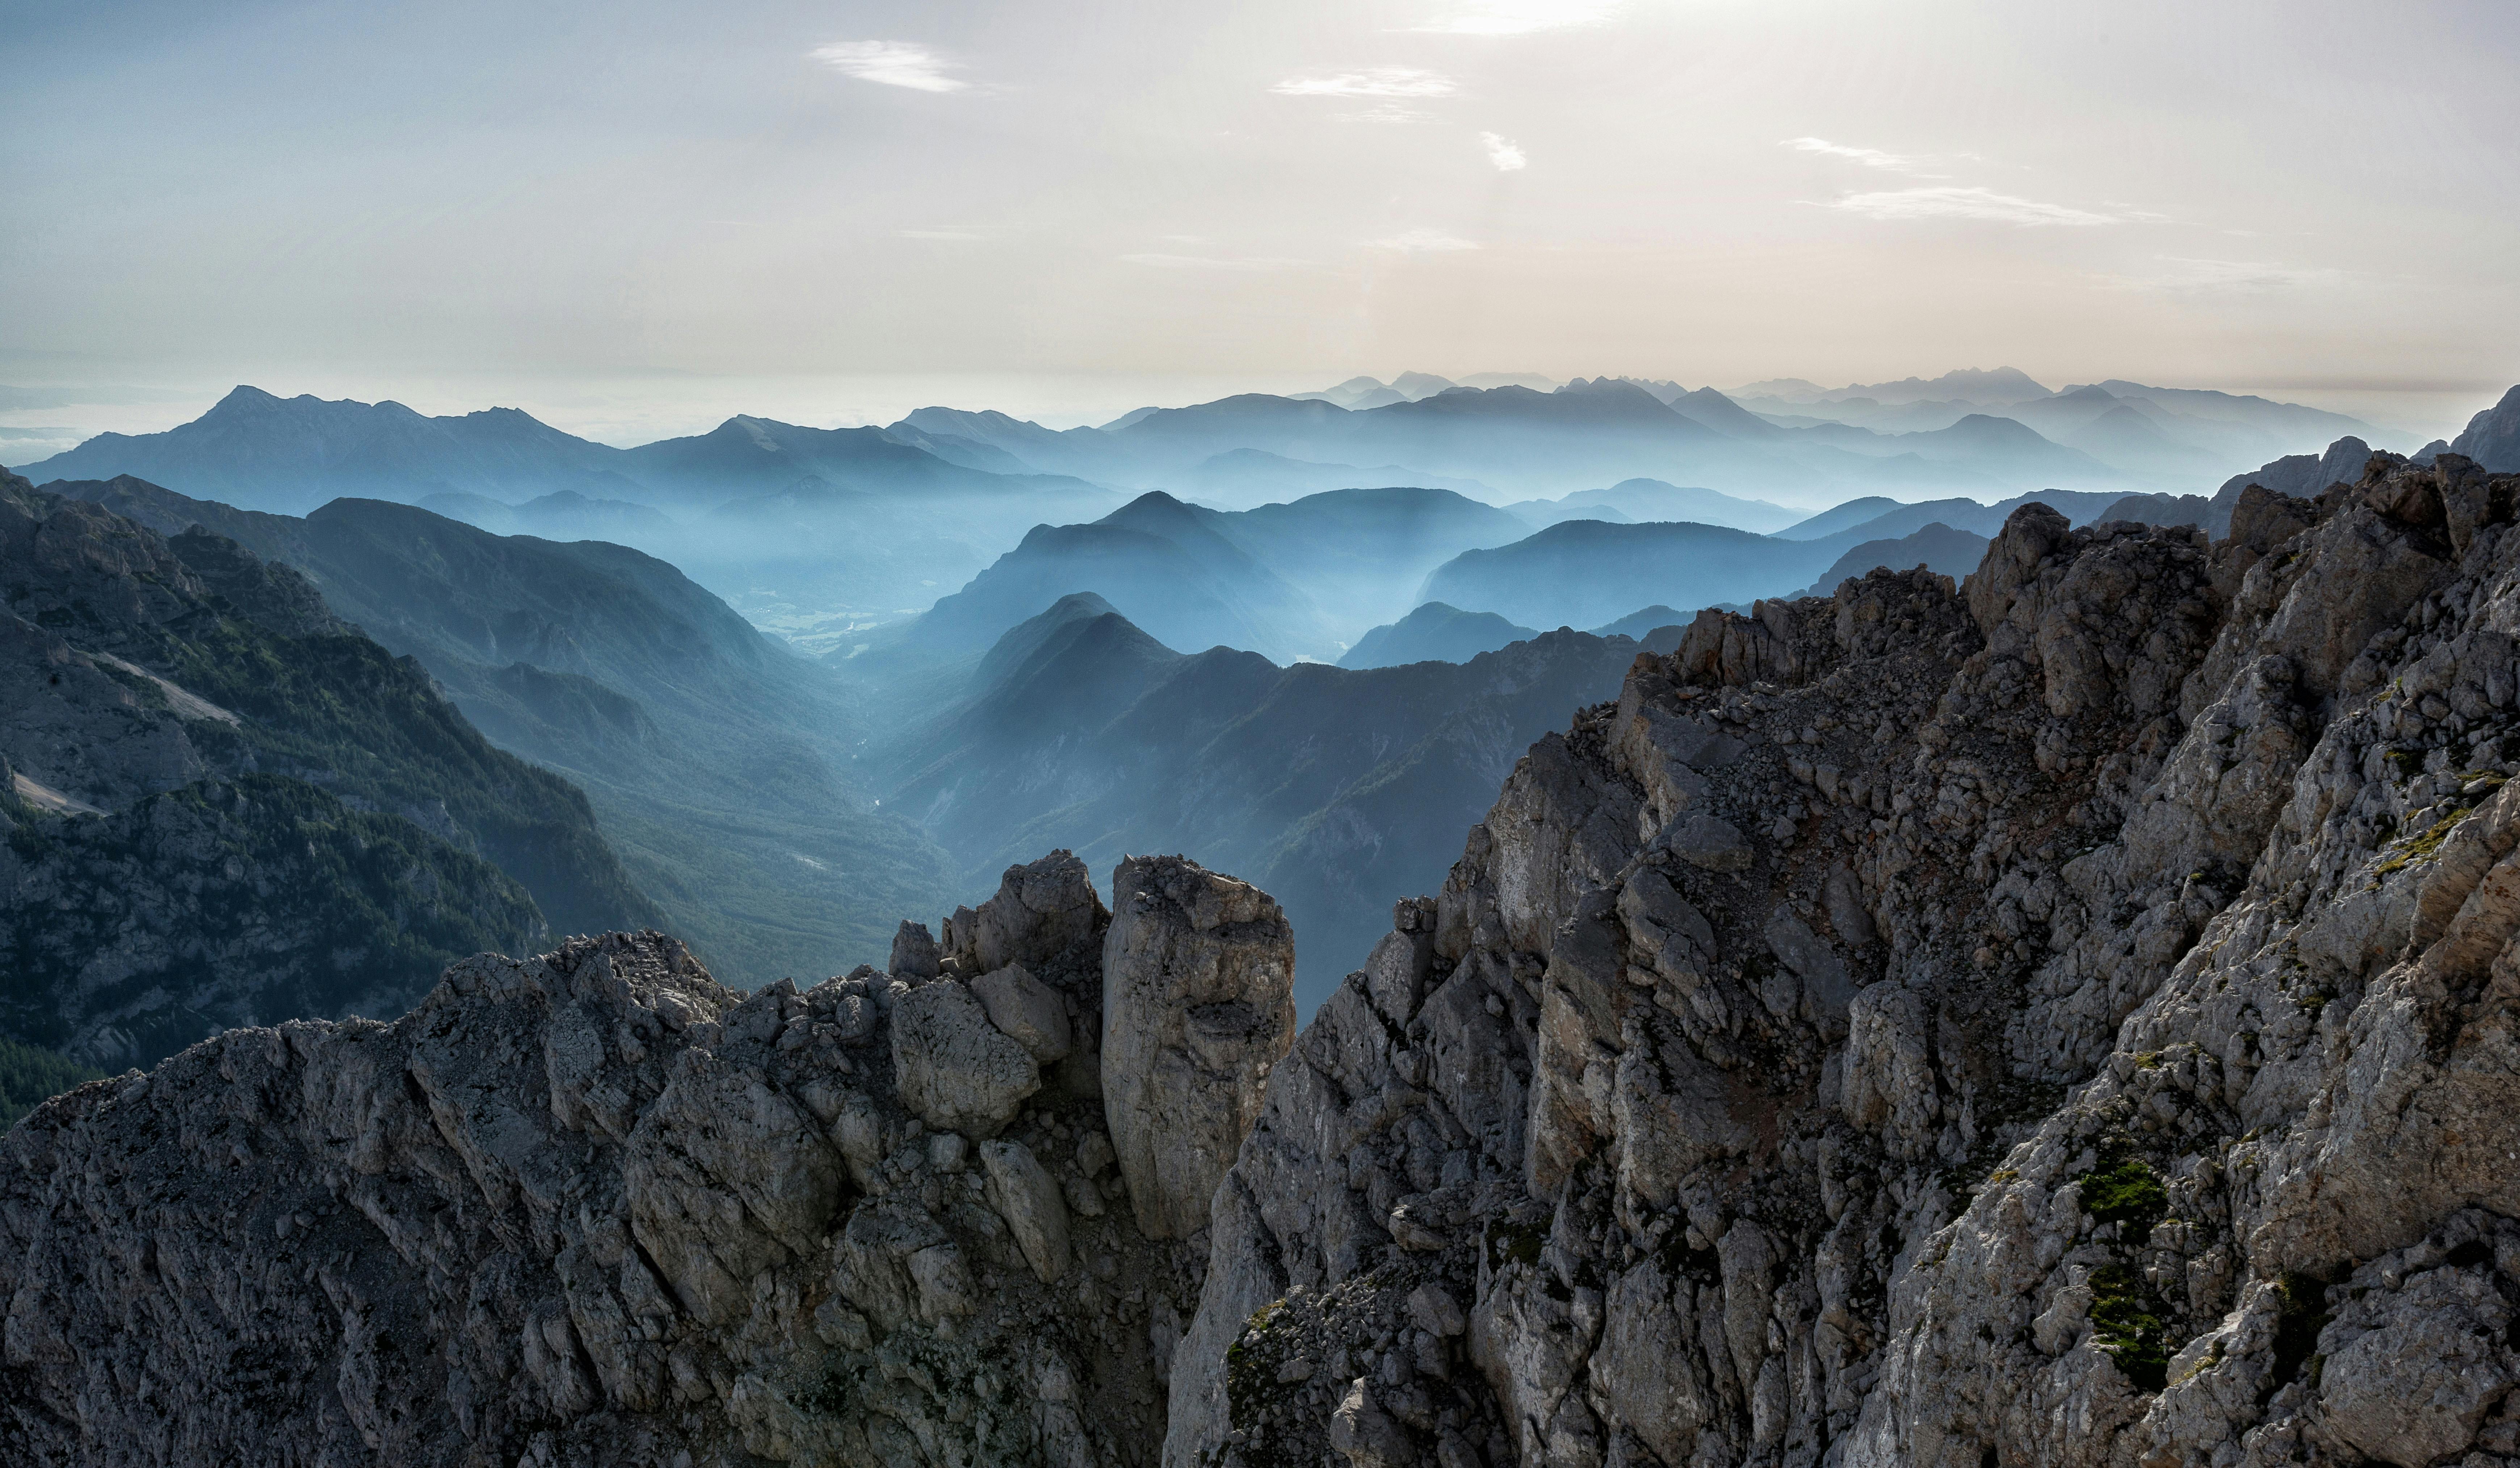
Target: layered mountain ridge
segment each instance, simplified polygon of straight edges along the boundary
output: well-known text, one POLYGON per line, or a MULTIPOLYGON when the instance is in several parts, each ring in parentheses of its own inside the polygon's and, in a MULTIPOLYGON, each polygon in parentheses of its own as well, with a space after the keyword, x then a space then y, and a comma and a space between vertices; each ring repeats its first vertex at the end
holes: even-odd
POLYGON ((1276 662, 1227 647, 1177 653, 1093 595, 1072 596, 1009 631, 982 659, 961 696, 878 745, 873 762, 887 804, 955 854, 968 881, 982 881, 1030 850, 1062 845, 1098 866, 1134 850, 1179 845, 1248 872, 1278 895, 1302 940, 1297 975, 1299 1008, 1308 1013, 1344 973, 1337 956, 1374 936, 1393 898, 1438 881, 1458 839, 1524 747, 1575 705, 1609 695, 1639 651, 1661 644, 1560 630, 1461 659, 1363 670, 1276 662))
POLYGON ((672 565, 620 545, 496 535, 417 508, 378 501, 336 500, 301 519, 196 500, 127 476, 51 486, 177 538, 199 525, 303 575, 329 607, 392 652, 417 658, 471 722, 505 749, 560 773, 585 791, 615 847, 660 914, 731 977, 758 984, 784 973, 835 967, 882 950, 898 909, 946 897, 943 856, 903 823, 879 812, 854 780, 866 718, 837 678, 769 639, 672 565))
POLYGON ((1967 579, 1878 569, 1820 597, 1707 614, 1521 758, 1438 891, 1410 901, 1298 1039, 1284 915, 1253 888, 1175 860, 1121 863, 1107 914, 1072 857, 1011 869, 992 903, 900 934, 885 972, 733 995, 653 935, 588 940, 534 960, 472 959, 402 1021, 235 1030, 146 1075, 89 1084, 0 1139, 0 1283, 11 1295, 11 1448, 33 1461, 250 1451, 441 1462, 1156 1462, 1180 1468, 1712 1464, 2497 1463, 2520 1457, 2520 1275, 2511 975, 2520 929, 2518 480, 2450 453, 2418 466, 2385 456, 2307 498, 2243 487, 2225 534, 2014 509, 1967 579))
POLYGON ((578 789, 493 747, 440 695, 426 673, 336 619, 306 579, 198 527, 169 537, 100 508, 0 476, 0 589, 5 589, 1 774, 0 951, 8 970, 5 1027, 15 1036, 97 1064, 151 1063, 216 1030, 293 1015, 399 1012, 449 959, 485 947, 535 947, 559 930, 599 930, 655 917, 608 844, 578 789))

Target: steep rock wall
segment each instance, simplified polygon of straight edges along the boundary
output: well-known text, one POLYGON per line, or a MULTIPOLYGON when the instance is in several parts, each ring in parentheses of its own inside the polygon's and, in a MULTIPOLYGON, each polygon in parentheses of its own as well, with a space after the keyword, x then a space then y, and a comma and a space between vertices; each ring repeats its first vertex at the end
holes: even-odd
POLYGON ((2226 540, 2123 522, 2077 529, 2038 505, 2014 513, 1968 583, 1878 571, 1822 599, 1703 615, 1672 657, 1641 657, 1621 696, 1532 749, 1435 899, 1400 905, 1393 930, 1299 1040, 1217 1201, 1212 1267, 1172 1384, 1169 1467, 1322 1462, 1595 1465, 2502 1462, 2516 1447, 2520 1053, 2512 1040, 2520 799, 2495 795, 2512 767, 2520 543, 2509 531, 2515 484, 2449 456, 2423 469, 2386 459, 2312 501, 2246 492, 2226 540))

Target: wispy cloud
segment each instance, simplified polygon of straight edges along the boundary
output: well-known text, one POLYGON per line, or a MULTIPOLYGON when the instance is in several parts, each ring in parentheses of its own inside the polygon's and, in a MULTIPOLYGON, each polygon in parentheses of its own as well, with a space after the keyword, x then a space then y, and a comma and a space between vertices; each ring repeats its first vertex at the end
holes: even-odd
POLYGON ((1216 257, 1154 252, 1126 253, 1118 257, 1123 262, 1164 269, 1236 272, 1267 272, 1302 267, 1312 263, 1301 259, 1282 257, 1216 257))
POLYGON ((1399 67, 1382 67, 1325 75, 1289 77, 1270 88, 1274 94, 1292 96, 1404 98, 1429 98, 1455 95, 1459 86, 1448 76, 1421 68, 1399 67))
POLYGON ((1916 156, 1895 154, 1881 150, 1839 144, 1821 138, 1808 136, 1783 141, 1780 146, 1805 153, 1844 158, 1880 170, 1914 173, 1926 166, 1927 160, 1916 156))
POLYGON ((1439 253, 1474 250, 1482 247, 1476 243, 1432 229, 1420 228, 1407 231, 1392 237, 1364 242, 1369 247, 1406 253, 1439 253))
POLYGON ((1491 163, 1500 171, 1516 171, 1527 167, 1527 157, 1519 146, 1493 132, 1483 132, 1478 136, 1491 163))
POLYGON ((1334 120, 1385 124, 1413 124, 1433 120, 1433 114, 1422 110, 1409 107, 1396 103, 1383 103, 1358 111, 1333 114, 1334 120))
POLYGON ((901 238, 927 241, 964 242, 978 241, 987 238, 988 232, 980 228, 962 226, 941 226, 929 228, 905 228, 897 232, 901 238))
POLYGON ((2128 222, 2135 216, 2087 210, 2001 194, 1985 188, 1943 185, 1893 191, 1847 194, 1823 206, 1884 220, 1955 218, 2008 224, 2021 227, 2093 227, 2128 222))
POLYGON ((944 73, 957 65, 946 61, 925 46, 908 42, 873 40, 831 43, 814 49, 809 55, 842 73, 866 81, 922 91, 942 93, 963 90, 968 83, 944 73))
POLYGON ((2110 277, 2113 283, 2127 288, 2208 293, 2264 294, 2338 284, 2346 279, 2348 272, 2326 267, 2299 267, 2278 263, 2164 256, 2156 257, 2161 268, 2147 275, 2110 277))
POLYGON ((1473 35, 1507 36, 1603 23, 1618 7, 1617 0, 1469 0, 1434 22, 1403 29, 1420 32, 1473 35))

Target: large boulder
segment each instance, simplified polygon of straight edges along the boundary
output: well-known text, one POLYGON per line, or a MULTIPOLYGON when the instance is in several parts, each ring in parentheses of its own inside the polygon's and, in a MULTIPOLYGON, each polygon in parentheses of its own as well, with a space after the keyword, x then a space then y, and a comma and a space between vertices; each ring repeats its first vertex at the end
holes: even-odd
POLYGON ((1105 1116, 1141 1230, 1150 1237, 1186 1237, 1206 1226, 1212 1195, 1259 1113, 1264 1081, 1294 1041, 1292 929, 1278 904, 1259 889, 1180 857, 1130 858, 1120 863, 1113 877, 1114 912, 1104 944, 1103 1094, 1105 1116))
POLYGON ((1042 1084, 1039 1069, 1030 1051, 991 1023, 980 1001, 959 981, 940 980, 901 991, 893 1002, 891 1044, 896 1087, 902 1105, 930 1128, 985 1138, 999 1133, 1042 1084))

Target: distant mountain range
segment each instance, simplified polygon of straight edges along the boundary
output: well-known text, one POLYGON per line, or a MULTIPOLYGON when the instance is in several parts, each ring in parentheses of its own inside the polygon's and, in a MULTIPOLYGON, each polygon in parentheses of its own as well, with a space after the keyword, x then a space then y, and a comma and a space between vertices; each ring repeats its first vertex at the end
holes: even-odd
MULTIPOLYGON (((338 496, 417 502, 495 532, 613 542, 663 556, 757 624, 816 651, 867 647, 866 631, 962 596, 931 624, 967 657, 1062 593, 1093 589, 1163 640, 1223 640, 1282 657, 1328 657, 1435 593, 1423 580, 1454 553, 1486 552, 1569 521, 1697 524, 1798 538, 1791 505, 1842 500, 1985 504, 2208 494, 2234 471, 2369 429, 2351 419, 2260 398, 2110 380, 2053 390, 2009 367, 1842 387, 1780 379, 1722 390, 1628 378, 1361 378, 1303 396, 1247 393, 1184 408, 1144 408, 1099 427, 1056 430, 994 411, 922 407, 884 428, 812 428, 741 415, 705 432, 626 449, 588 442, 508 408, 432 419, 394 403, 328 403, 240 387, 192 423, 150 435, 102 435, 29 468, 36 477, 104 482, 127 473, 198 499, 298 514, 338 496), (1331 528, 1295 550, 1264 525, 1269 509, 1362 491, 1448 491, 1450 513, 1506 511, 1468 539, 1432 525, 1353 543, 1331 528), (1206 526, 1258 569, 1193 547, 1122 512, 1146 492, 1264 518, 1206 526), (1222 576, 1149 605, 1133 587, 1194 582, 1222 576)), ((1732 578, 1778 596, 1830 566, 1759 548, 1732 578)), ((1694 561, 1675 565, 1645 600, 1688 605, 1694 561)), ((1930 523, 1985 535, 1992 526, 1940 513, 1864 539, 1899 539, 1930 523)), ((1508 619, 1588 626, 1583 615, 1526 604, 1508 619)), ((1583 531, 1584 544, 1617 548, 1624 538, 1583 531)))
POLYGON ((2449 450, 2468 457, 2490 472, 2520 471, 2520 386, 2513 386, 2499 400, 2496 406, 2475 415, 2460 435, 2448 446, 2449 450))
POLYGON ((1035 527, 1019 546, 917 619, 870 634, 856 648, 882 661, 971 655, 1067 593, 1094 593, 1166 645, 1191 650, 1222 645, 1253 650, 1288 663, 1304 657, 1328 658, 1373 624, 1403 616, 1415 602, 1411 594, 1429 570, 1465 549, 1509 544, 1531 533, 1527 520, 1440 488, 1376 488, 1333 491, 1243 512, 1219 512, 1152 491, 1090 524, 1035 527))
POLYGON ((28 468, 40 480, 104 481, 127 474, 198 499, 270 512, 302 513, 339 496, 435 505, 469 521, 563 539, 606 538, 670 556, 693 577, 755 610, 779 604, 878 615, 923 606, 1014 545, 1029 524, 1101 514, 1124 497, 1067 476, 1036 472, 981 443, 922 434, 914 444, 881 428, 816 429, 743 416, 703 433, 624 450, 576 438, 511 408, 432 419, 398 404, 286 398, 239 386, 200 419, 158 435, 101 435, 28 468))
POLYGON ((1940 568, 1962 554, 1963 543, 1950 538, 1953 531, 1982 539, 1996 533, 2012 511, 2034 501, 2057 510, 2077 524, 2088 523, 2127 497, 2103 492, 2048 491, 1987 505, 1966 498, 1905 504, 1885 499, 1857 500, 1768 536, 1705 524, 1566 521, 1508 546, 1466 552, 1433 570, 1418 589, 1418 600, 1495 613, 1529 626, 1598 626, 1640 605, 1658 603, 1688 608, 1797 595, 1808 587, 1824 596, 1839 579, 1884 565, 1903 570, 1922 562, 1940 568), (1933 525, 1945 536, 1912 543, 1910 538, 1933 525))
POLYGON ((1476 656, 1539 635, 1535 629, 1519 626, 1491 612, 1467 612, 1435 601, 1422 603, 1396 622, 1371 629, 1337 660, 1340 667, 1357 670, 1402 665, 1422 661, 1467 662, 1476 656))
POLYGON ((2177 502, 2103 491, 2050 491, 1989 504, 1958 498, 1909 504, 1872 496, 1765 534, 1679 517, 1698 509, 1773 522, 1786 512, 1704 491, 1638 479, 1544 504, 1570 516, 1532 533, 1533 505, 1492 508, 1438 489, 1340 490, 1238 513, 1213 511, 1153 491, 1093 523, 1036 527, 1020 545, 922 615, 845 640, 836 652, 849 675, 885 686, 933 666, 966 664, 996 639, 1068 593, 1092 593, 1163 645, 1190 652, 1217 645, 1258 652, 1282 663, 1311 658, 1353 667, 1445 655, 1427 647, 1504 646, 1499 628, 1601 627, 1645 605, 1696 608, 1791 595, 1879 566, 1953 565, 1998 530, 2011 511, 2036 499, 2085 524, 2126 504, 2118 518, 2178 512, 2177 502), (1428 602, 1500 619, 1442 641, 1420 613, 1428 602), (1670 518, 1629 520, 1608 501, 1670 518))
POLYGON ((1830 596, 1844 580, 1863 576, 1877 567, 1904 570, 1920 566, 1958 580, 1973 572, 1982 560, 1991 537, 1933 521, 1901 537, 1872 540, 1854 547, 1797 596, 1830 596))
POLYGON ((2380 431, 2351 417, 2257 397, 2205 390, 2165 388, 2115 378, 2052 391, 2015 369, 1958 371, 1930 380, 1916 378, 1826 389, 1802 379, 1774 379, 1730 389, 1730 397, 1773 422, 1819 432, 1833 424, 1883 434, 1910 434, 1945 428, 1975 415, 2001 415, 2133 477, 2198 487, 2235 464, 2284 454, 2345 434, 2379 437, 2380 431))

